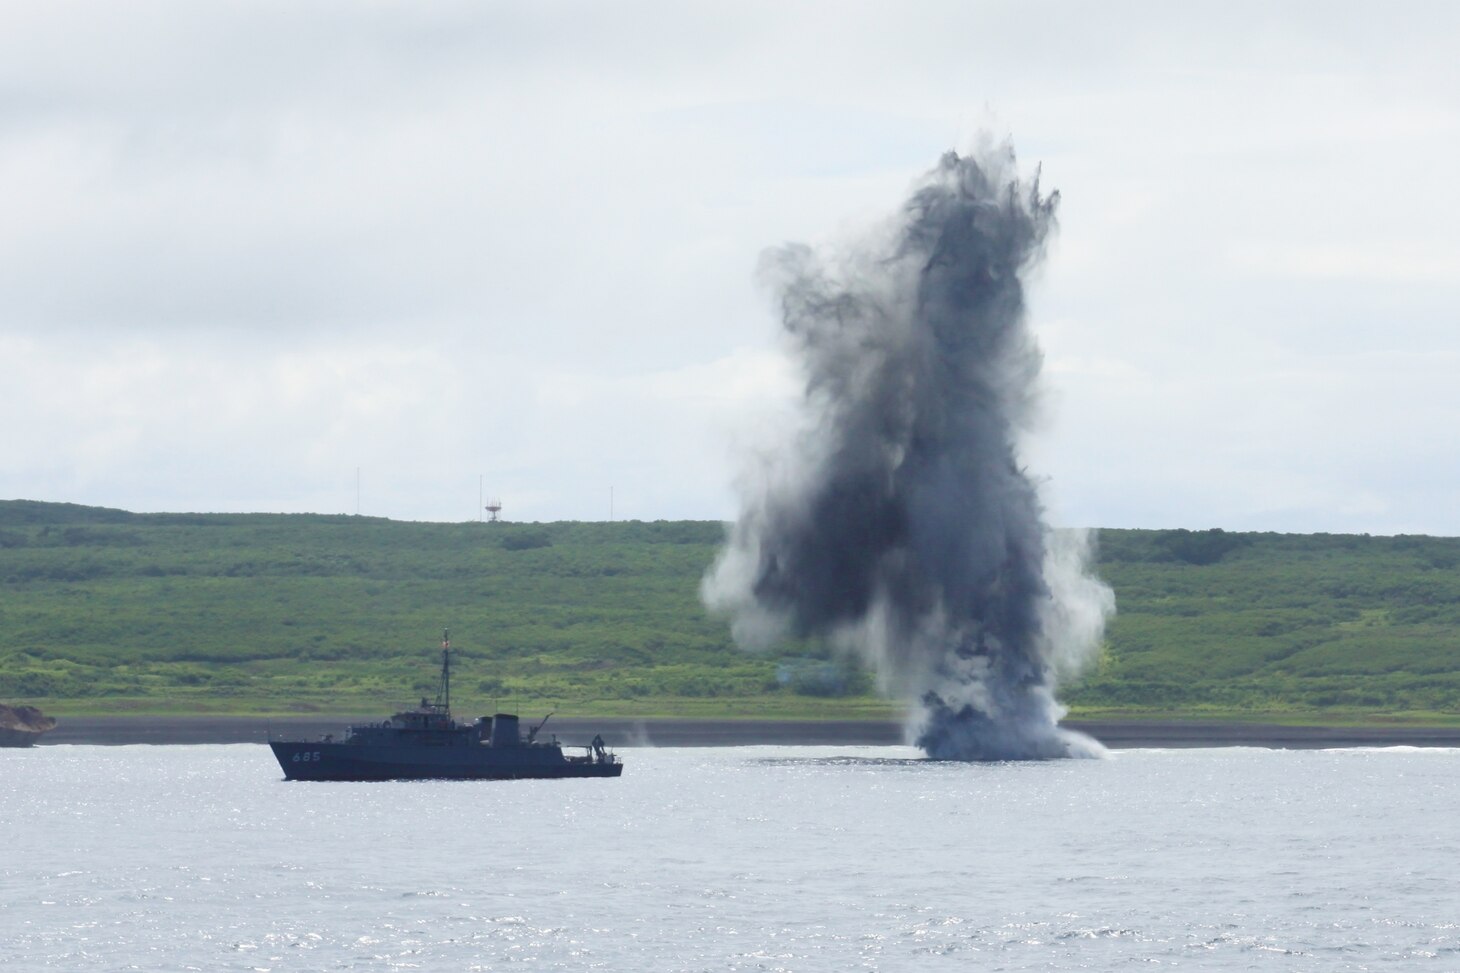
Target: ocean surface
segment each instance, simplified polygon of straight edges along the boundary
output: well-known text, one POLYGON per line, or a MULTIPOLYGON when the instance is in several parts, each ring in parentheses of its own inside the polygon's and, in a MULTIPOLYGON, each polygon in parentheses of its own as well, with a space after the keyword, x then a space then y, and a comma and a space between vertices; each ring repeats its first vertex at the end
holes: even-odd
POLYGON ((1097 760, 985 765, 930 763, 905 748, 628 749, 621 780, 354 784, 286 783, 264 745, 56 747, 0 751, 5 794, 0 800, 0 969, 13 971, 757 970, 1124 970, 1138 968, 1289 971, 1460 970, 1460 750, 1130 750, 1097 760))

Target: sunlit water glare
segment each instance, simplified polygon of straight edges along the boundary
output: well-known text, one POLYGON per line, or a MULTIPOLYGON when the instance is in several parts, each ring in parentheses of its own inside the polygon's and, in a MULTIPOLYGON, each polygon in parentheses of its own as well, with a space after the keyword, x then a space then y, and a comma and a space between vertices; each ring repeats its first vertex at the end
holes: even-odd
POLYGON ((50 746, 0 753, 7 790, 0 868, 0 968, 23 971, 214 970, 270 971, 571 969, 640 970, 1119 970, 1136 963, 1206 970, 1460 970, 1460 750, 1269 751, 1253 749, 1121 751, 1110 759, 981 765, 929 763, 905 748, 628 749, 621 780, 338 784, 286 783, 263 745, 149 747, 50 746))

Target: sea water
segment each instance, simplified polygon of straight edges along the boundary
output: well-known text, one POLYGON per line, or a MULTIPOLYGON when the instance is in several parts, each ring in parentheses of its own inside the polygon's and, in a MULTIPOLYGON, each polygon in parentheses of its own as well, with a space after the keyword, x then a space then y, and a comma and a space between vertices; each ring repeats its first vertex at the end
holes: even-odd
POLYGON ((622 779, 574 781, 353 783, 286 783, 266 746, 52 746, 1 752, 0 970, 163 970, 332 971, 552 969, 634 971, 769 970, 1124 970, 1137 966, 1199 970, 1460 970, 1460 751, 1397 749, 1313 751, 1244 749, 1119 751, 1107 759, 985 765, 926 762, 906 748, 628 749, 622 779))

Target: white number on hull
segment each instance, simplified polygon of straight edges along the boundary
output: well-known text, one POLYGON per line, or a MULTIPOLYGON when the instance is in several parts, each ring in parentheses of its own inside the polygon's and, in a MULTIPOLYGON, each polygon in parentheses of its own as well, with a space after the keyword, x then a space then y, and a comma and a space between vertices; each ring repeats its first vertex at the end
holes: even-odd
POLYGON ((292 762, 315 762, 321 760, 321 753, 317 751, 315 752, 296 752, 292 758, 292 762))

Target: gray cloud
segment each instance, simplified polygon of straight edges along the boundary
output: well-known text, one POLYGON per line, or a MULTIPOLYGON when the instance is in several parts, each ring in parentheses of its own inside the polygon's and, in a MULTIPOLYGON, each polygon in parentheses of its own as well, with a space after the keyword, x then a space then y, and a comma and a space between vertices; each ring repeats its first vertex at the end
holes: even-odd
MULTIPOLYGON (((1073 522, 1095 524, 1158 509, 1191 526, 1271 524, 1304 507, 1276 483, 1269 502, 1250 496, 1251 474, 1217 472, 1211 492, 1150 491, 1134 470, 1198 437, 1230 449, 1229 470, 1281 467, 1382 499, 1383 515, 1334 505, 1330 530, 1400 523, 1456 533, 1460 522, 1433 503, 1435 483, 1405 485, 1314 444, 1303 385, 1248 415, 1239 378, 1275 361, 1320 354, 1385 423, 1442 438, 1460 392, 1428 370, 1409 379, 1370 365, 1368 355, 1421 359, 1445 345, 1460 299, 1457 271, 1460 80, 1451 48, 1460 14, 1451 4, 1409 4, 1401 17, 1372 4, 923 4, 907 8, 822 5, 472 4, 363 8, 356 4, 10 4, 0 45, 0 332, 8 358, 0 417, 43 432, 49 451, 12 459, 5 478, 12 494, 111 503, 105 484, 131 480, 148 507, 223 502, 215 487, 180 469, 161 477, 123 449, 101 461, 72 445, 103 429, 173 429, 177 401, 159 393, 124 401, 104 375, 148 344, 175 375, 240 360, 211 378, 222 396, 299 352, 366 357, 374 381, 408 390, 421 380, 399 350, 402 341, 462 366, 435 376, 444 396, 519 420, 571 452, 583 418, 489 391, 501 371, 605 377, 596 408, 635 413, 642 429, 617 449, 673 510, 729 516, 728 464, 674 493, 679 456, 721 436, 722 414, 633 400, 634 382, 774 354, 774 325, 752 283, 756 255, 769 241, 839 233, 897 203, 911 168, 984 122, 1011 133, 1065 192, 1057 265, 1030 307, 1058 385, 1047 440, 1050 503, 1073 522), (67 409, 40 413, 33 390, 51 363, 97 377, 68 391, 92 426, 79 430, 67 409), (1433 405, 1417 413, 1398 406, 1419 382, 1433 405), (1097 447, 1073 430, 1106 429, 1097 447)), ((230 499, 315 496, 263 435, 230 499)), ((581 471, 547 458, 522 480, 542 516, 568 515, 581 471)), ((1427 470, 1425 449, 1378 436, 1347 447, 1427 470)), ((402 469, 414 455, 385 441, 340 464, 402 469)), ((452 507, 403 488, 390 502, 401 516, 451 516, 452 507)), ((498 445, 467 431, 461 477, 470 480, 498 445)), ((208 467, 207 426, 196 418, 178 427, 208 467)), ((441 418, 407 398, 401 422, 420 428, 441 418)))

